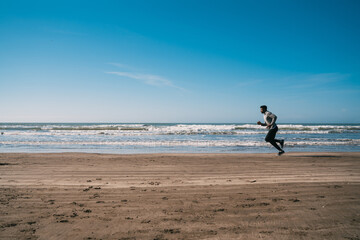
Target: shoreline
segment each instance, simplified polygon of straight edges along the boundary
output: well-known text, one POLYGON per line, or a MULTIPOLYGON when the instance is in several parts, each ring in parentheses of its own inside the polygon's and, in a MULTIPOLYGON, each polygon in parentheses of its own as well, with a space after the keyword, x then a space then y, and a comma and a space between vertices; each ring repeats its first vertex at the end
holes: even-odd
POLYGON ((360 152, 296 152, 278 156, 274 153, 264 153, 260 154, 246 153, 140 154, 52 153, 0 153, 0 239, 260 239, 356 239, 360 234, 360 152))

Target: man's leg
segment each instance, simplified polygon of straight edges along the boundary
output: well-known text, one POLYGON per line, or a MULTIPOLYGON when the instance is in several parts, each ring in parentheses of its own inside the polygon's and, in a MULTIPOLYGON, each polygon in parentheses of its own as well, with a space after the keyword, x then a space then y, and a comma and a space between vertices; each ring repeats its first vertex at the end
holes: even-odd
POLYGON ((275 142, 280 143, 280 146, 283 150, 284 144, 284 140, 282 139, 283 140, 274 139, 275 142))
POLYGON ((281 142, 281 140, 279 140, 275 139, 275 138, 278 128, 274 128, 276 129, 270 129, 265 139, 265 141, 270 143, 271 144, 277 149, 280 151, 283 151, 277 144, 276 142, 281 142))

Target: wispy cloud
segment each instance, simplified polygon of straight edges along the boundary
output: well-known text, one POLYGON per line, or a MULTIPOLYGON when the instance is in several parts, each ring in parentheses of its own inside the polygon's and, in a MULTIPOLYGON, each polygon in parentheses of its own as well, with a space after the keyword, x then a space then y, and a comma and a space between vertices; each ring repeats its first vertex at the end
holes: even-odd
POLYGON ((111 62, 107 64, 112 65, 120 68, 129 70, 134 71, 139 71, 139 69, 137 68, 135 68, 126 64, 118 63, 111 62))
POLYGON ((187 90, 174 84, 171 80, 168 79, 158 75, 140 73, 138 72, 134 72, 135 68, 132 67, 124 64, 118 63, 108 63, 110 64, 118 67, 123 68, 130 70, 132 69, 134 71, 113 71, 105 72, 105 73, 119 76, 127 78, 136 80, 148 85, 160 87, 164 86, 167 87, 175 88, 182 91, 187 91, 187 90))
POLYGON ((125 77, 137 80, 139 80, 145 83, 146 84, 156 86, 168 86, 173 87, 176 86, 172 84, 172 82, 166 79, 156 75, 146 74, 135 73, 125 72, 105 72, 107 73, 125 77))

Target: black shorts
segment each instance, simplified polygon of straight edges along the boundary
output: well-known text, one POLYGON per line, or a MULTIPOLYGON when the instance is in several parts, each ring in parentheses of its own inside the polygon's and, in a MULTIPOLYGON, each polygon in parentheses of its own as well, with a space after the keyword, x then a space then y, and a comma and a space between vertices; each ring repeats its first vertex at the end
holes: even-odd
POLYGON ((274 140, 277 132, 278 131, 278 127, 277 126, 273 129, 270 129, 267 134, 265 138, 266 143, 267 142, 270 142, 274 140))

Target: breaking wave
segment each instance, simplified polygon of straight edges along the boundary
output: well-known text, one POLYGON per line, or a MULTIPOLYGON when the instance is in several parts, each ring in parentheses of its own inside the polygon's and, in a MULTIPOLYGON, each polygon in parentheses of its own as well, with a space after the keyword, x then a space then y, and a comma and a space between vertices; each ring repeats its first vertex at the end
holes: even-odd
MULTIPOLYGON (((185 124, 135 123, 131 124, 123 123, 98 123, 94 124, 88 123, 12 123, 0 123, 0 150, 15 149, 50 149, 71 149, 78 150, 91 148, 101 152, 102 149, 111 149, 115 152, 126 149, 143 149, 147 147, 161 152, 171 148, 175 151, 182 149, 186 151, 190 149, 204 149, 209 152, 214 151, 240 151, 247 148, 255 149, 255 151, 272 148, 270 144, 263 141, 268 129, 255 124, 185 124)), ((278 124, 279 128, 277 137, 286 139, 285 146, 297 151, 305 147, 316 150, 321 149, 340 151, 360 151, 360 124, 278 124)))

